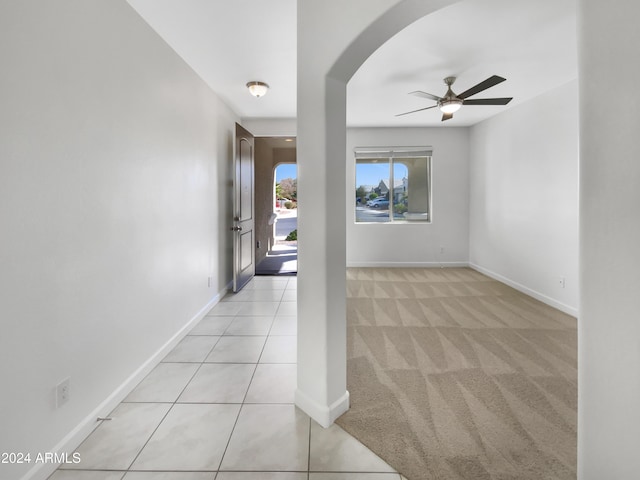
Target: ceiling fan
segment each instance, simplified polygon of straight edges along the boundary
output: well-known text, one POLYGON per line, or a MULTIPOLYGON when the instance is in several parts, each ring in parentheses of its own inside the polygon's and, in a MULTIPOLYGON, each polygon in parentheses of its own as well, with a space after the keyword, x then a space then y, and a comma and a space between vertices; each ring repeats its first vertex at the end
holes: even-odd
POLYGON ((496 85, 506 80, 505 78, 495 75, 481 82, 462 93, 456 95, 451 88, 457 77, 446 77, 443 82, 447 85, 448 89, 445 95, 441 97, 421 91, 410 92, 410 94, 420 97, 435 100, 438 104, 431 106, 395 115, 401 116, 437 107, 443 112, 442 122, 453 118, 453 114, 460 109, 462 105, 505 105, 510 102, 513 98, 467 99, 470 97, 496 85))

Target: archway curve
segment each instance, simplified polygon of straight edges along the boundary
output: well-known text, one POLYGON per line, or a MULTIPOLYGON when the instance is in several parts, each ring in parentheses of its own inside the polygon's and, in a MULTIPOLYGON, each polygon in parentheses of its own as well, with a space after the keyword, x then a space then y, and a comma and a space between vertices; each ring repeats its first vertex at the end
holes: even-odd
POLYGON ((349 407, 349 395, 346 389, 346 209, 344 160, 346 149, 346 83, 369 56, 395 34, 418 19, 460 0, 352 0, 346 6, 342 0, 330 0, 323 2, 298 1, 298 167, 299 204, 298 345, 298 370, 295 403, 321 425, 328 426, 349 407))
POLYGON ((328 77, 347 83, 368 57, 392 37, 412 23, 445 7, 458 3, 463 0, 434 0, 430 1, 420 0, 400 0, 374 21, 347 47, 333 65, 328 73, 328 77))

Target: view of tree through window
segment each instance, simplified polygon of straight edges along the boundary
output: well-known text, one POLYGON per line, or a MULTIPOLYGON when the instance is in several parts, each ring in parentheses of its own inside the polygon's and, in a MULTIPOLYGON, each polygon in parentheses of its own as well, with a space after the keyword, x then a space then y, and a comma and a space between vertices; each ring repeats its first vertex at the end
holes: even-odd
POLYGON ((296 164, 279 164, 275 171, 276 175, 275 196, 278 208, 281 203, 283 207, 286 204, 289 209, 297 207, 297 191, 296 164))
POLYGON ((356 149, 355 220, 360 223, 375 223, 425 221, 431 221, 431 150, 426 148, 419 149, 390 149, 370 150, 356 149))

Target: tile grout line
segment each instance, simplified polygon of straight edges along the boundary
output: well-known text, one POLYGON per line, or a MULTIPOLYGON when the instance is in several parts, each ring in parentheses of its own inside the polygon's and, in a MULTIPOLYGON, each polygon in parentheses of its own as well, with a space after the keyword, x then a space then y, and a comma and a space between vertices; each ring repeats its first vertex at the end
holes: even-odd
POLYGON ((232 428, 228 438, 223 452, 220 458, 220 461, 217 468, 216 475, 216 479, 220 471, 221 467, 227 452, 231 439, 232 438, 240 416, 244 407, 244 403, 241 404, 237 414, 232 428))
MULTIPOLYGON (((151 434, 144 443, 127 468, 125 474, 131 471, 130 469, 139 457, 142 452, 148 444, 151 439, 155 434, 160 426, 164 421, 172 410, 175 405, 174 401, 160 421, 153 430, 151 434)), ((154 402, 149 402, 152 403, 154 402)))
MULTIPOLYGON (((131 468, 140 456, 141 454, 167 417, 172 410, 173 410, 179 399, 193 379, 204 365, 206 359, 211 353, 220 340, 221 336, 217 336, 218 339, 204 357, 202 362, 184 362, 187 363, 199 363, 199 366, 172 403, 171 406, 145 442, 132 461, 129 465, 126 471, 127 473, 131 471, 131 468)), ((142 403, 160 403, 158 402, 139 402, 142 403)), ((186 336, 189 336, 188 332, 186 336)))
MULTIPOLYGON (((232 428, 220 460, 217 471, 216 476, 217 477, 220 470, 225 457, 236 427, 240 416, 243 410, 248 393, 254 378, 255 378, 255 374, 266 345, 273 323, 275 319, 275 315, 274 313, 269 330, 265 338, 265 342, 262 347, 261 351, 256 363, 250 380, 239 408, 234 424, 232 428)), ((232 321, 230 325, 234 323, 232 321)))

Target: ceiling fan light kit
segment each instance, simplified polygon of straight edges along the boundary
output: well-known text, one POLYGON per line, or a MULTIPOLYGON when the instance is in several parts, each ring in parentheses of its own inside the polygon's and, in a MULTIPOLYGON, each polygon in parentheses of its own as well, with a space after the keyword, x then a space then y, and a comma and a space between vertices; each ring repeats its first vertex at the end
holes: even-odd
POLYGON ((456 112, 462 107, 463 101, 459 99, 453 98, 455 99, 445 99, 439 102, 439 107, 442 113, 452 114, 456 112))
POLYGON ((448 86, 446 94, 442 97, 420 91, 411 92, 410 94, 424 98, 434 100, 438 103, 435 105, 395 115, 400 116, 433 108, 438 107, 443 114, 442 122, 453 118, 453 113, 457 112, 463 105, 505 105, 510 102, 513 98, 501 98, 475 99, 467 100, 467 98, 481 92, 506 80, 505 78, 494 75, 481 82, 462 93, 457 95, 452 91, 451 87, 455 81, 457 77, 446 77, 443 82, 448 86))

